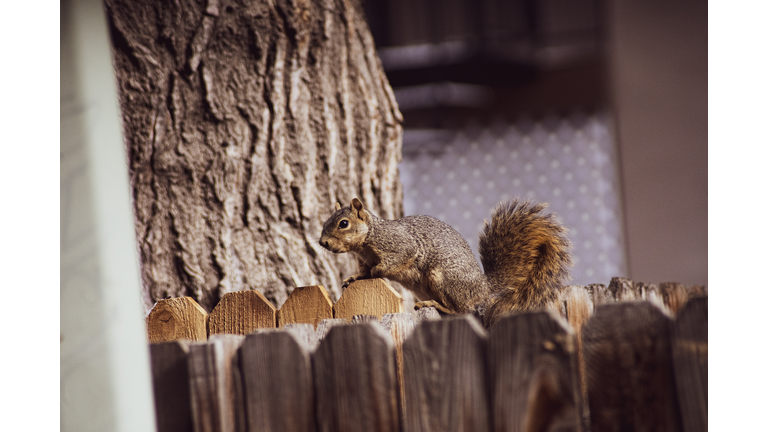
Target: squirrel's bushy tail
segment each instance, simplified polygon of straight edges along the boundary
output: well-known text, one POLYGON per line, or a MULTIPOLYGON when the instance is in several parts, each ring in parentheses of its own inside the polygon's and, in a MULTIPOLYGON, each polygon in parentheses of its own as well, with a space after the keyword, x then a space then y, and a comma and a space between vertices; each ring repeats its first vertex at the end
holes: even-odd
POLYGON ((565 236, 566 229, 559 224, 551 214, 547 215, 540 213, 546 208, 546 204, 536 204, 514 200, 501 203, 495 208, 490 222, 486 222, 483 231, 480 235, 479 248, 483 268, 494 293, 492 302, 485 311, 484 321, 487 328, 507 312, 542 309, 553 303, 558 297, 558 292, 569 277, 569 269, 572 263, 569 251, 571 245, 565 236))

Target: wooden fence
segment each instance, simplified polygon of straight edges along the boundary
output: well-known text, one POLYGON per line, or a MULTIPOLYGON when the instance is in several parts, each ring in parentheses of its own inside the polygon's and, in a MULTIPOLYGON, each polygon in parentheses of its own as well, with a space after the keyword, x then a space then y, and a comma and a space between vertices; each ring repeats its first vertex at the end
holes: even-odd
POLYGON ((563 290, 560 309, 504 317, 488 332, 471 316, 441 318, 434 309, 422 309, 416 314, 402 313, 402 298, 383 280, 358 281, 350 285, 335 306, 322 286, 296 288, 279 311, 257 291, 226 294, 209 316, 190 298, 162 300, 147 316, 158 431, 551 431, 707 431, 707 290, 678 284, 636 284, 627 279, 614 278, 609 285, 572 286, 563 290))

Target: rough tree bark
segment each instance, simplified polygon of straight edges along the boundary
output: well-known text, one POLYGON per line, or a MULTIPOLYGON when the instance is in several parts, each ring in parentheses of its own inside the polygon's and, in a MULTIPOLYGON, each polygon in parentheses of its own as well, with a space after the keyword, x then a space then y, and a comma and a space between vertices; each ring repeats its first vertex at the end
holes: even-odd
POLYGON ((330 254, 317 244, 324 220, 329 216, 337 199, 346 204, 356 195, 384 218, 402 217, 402 190, 397 165, 401 157, 401 115, 374 49, 374 44, 358 0, 206 0, 106 0, 130 171, 146 308, 164 297, 192 296, 209 312, 224 293, 257 288, 280 307, 293 287, 322 284, 338 299, 341 280, 355 271, 350 256, 330 254))

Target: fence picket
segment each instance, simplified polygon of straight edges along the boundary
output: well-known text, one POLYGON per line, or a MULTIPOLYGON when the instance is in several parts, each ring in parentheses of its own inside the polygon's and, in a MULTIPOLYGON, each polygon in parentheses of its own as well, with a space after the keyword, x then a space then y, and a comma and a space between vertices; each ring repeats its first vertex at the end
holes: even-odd
POLYGON ((157 432, 186 432, 191 431, 193 427, 189 378, 187 360, 189 341, 181 340, 172 342, 154 343, 149 346, 157 432))
POLYGON ((209 319, 210 335, 222 333, 241 335, 247 335, 260 328, 276 328, 276 307, 257 290, 249 290, 225 293, 211 313, 209 319))
POLYGON ((292 331, 263 331, 248 335, 240 349, 239 358, 245 393, 245 409, 247 421, 247 430, 251 432, 311 432, 316 430, 315 415, 315 401, 309 349, 292 331))
POLYGON ((295 288, 288 297, 282 306, 277 312, 277 321, 279 327, 283 327, 288 324, 301 323, 311 323, 315 329, 321 320, 333 318, 333 304, 327 291, 322 285, 315 285, 295 288))
POLYGON ((394 344, 395 352, 395 367, 398 398, 398 407, 400 416, 401 427, 406 414, 405 400, 404 377, 403 343, 412 333, 416 324, 413 314, 405 313, 393 313, 384 315, 381 321, 381 325, 391 336, 394 344))
POLYGON ((708 427, 708 301, 707 297, 692 298, 680 311, 672 327, 672 351, 674 368, 679 400, 680 411, 684 431, 706 431, 708 427))
POLYGON ((207 343, 196 343, 189 346, 188 363, 193 420, 196 432, 244 432, 244 417, 242 413, 241 404, 242 389, 237 387, 242 384, 234 379, 240 373, 232 368, 240 368, 233 360, 238 348, 245 337, 236 335, 223 334, 211 336, 207 343))
POLYGON ((334 318, 340 318, 350 320, 356 315, 371 315, 375 316, 380 320, 384 314, 391 313, 403 313, 403 297, 392 288, 385 279, 367 279, 353 282, 346 289, 333 307, 334 314, 334 318))
POLYGON ((673 373, 669 333, 672 320, 660 308, 648 302, 629 302, 597 306, 592 318, 583 328, 583 347, 588 379, 588 397, 593 431, 677 431, 681 428, 673 373))
POLYGON ((323 432, 356 432, 360 431, 381 432, 393 432, 399 430, 399 419, 397 409, 397 395, 394 360, 394 348, 390 337, 378 322, 337 326, 333 326, 323 340, 314 355, 313 368, 314 373, 317 405, 318 431, 323 432))
POLYGON ((404 432, 426 431, 490 431, 490 419, 486 373, 486 356, 487 334, 477 319, 472 316, 466 315, 437 321, 425 321, 415 328, 412 335, 403 344, 405 402, 404 432))
POLYGON ((156 303, 147 315, 146 320, 148 339, 149 343, 167 342, 184 339, 195 341, 205 341, 207 337, 207 329, 208 315, 204 309, 190 297, 182 297, 161 300, 156 303))
POLYGON ((580 396, 576 357, 574 353, 574 333, 561 317, 551 311, 513 314, 503 318, 490 329, 488 357, 489 361, 493 422, 495 431, 584 430, 581 413, 582 400, 580 396))

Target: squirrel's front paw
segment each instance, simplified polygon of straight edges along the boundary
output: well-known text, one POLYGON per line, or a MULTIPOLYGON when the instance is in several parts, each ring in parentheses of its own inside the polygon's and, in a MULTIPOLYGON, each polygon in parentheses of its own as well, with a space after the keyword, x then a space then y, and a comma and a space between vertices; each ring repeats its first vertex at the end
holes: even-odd
POLYGON ((439 305, 436 301, 432 300, 429 300, 425 301, 420 301, 415 303, 414 308, 416 310, 427 307, 435 307, 439 305))
POLYGON ((346 279, 342 282, 342 289, 346 289, 350 284, 356 280, 356 278, 357 277, 353 276, 346 279))

